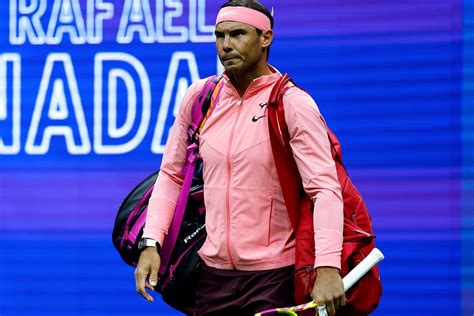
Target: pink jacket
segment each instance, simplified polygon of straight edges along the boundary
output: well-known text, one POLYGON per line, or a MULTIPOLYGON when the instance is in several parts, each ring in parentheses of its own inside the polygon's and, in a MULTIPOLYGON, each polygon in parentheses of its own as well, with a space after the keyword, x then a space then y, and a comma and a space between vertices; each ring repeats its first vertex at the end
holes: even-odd
MULTIPOLYGON (((270 145, 266 104, 273 85, 281 74, 275 73, 254 79, 242 98, 225 75, 219 103, 203 129, 200 138, 200 151, 204 164, 203 173, 207 239, 198 253, 208 266, 222 269, 263 270, 284 267, 295 263, 294 237, 278 179, 270 145)), ((324 121, 313 99, 300 89, 294 88, 286 93, 283 100, 286 119, 291 139, 291 145, 303 182, 304 187, 314 203, 315 248, 315 267, 328 266, 340 268, 343 222, 343 206, 340 186, 338 182, 324 121)), ((171 222, 183 180, 180 172, 184 162, 186 150, 187 129, 191 122, 191 110, 194 99, 204 85, 205 80, 200 80, 192 85, 187 91, 167 142, 158 179, 149 204, 144 236, 155 239, 162 244, 171 222)))

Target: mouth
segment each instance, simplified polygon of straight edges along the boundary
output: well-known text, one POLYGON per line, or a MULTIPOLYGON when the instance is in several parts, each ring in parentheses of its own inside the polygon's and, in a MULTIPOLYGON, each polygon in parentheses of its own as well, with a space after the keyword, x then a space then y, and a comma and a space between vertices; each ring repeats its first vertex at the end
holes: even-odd
POLYGON ((224 63, 226 61, 234 60, 238 58, 239 57, 233 56, 229 56, 231 57, 227 57, 223 58, 224 63))

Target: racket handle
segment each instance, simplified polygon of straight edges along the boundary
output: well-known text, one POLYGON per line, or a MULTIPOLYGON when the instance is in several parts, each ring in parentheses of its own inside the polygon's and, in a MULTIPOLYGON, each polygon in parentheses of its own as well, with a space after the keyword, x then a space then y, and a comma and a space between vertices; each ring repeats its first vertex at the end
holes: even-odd
POLYGON ((343 278, 344 292, 348 291, 355 283, 369 271, 370 271, 372 267, 384 259, 383 253, 379 249, 375 248, 369 253, 369 255, 365 258, 353 269, 343 278))

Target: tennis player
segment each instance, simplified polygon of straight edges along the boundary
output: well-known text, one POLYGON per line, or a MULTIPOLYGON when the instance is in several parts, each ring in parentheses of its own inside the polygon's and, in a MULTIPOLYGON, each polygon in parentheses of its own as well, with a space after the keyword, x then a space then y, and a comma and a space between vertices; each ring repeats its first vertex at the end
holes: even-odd
MULTIPOLYGON (((294 305, 294 288, 295 240, 279 182, 270 144, 266 103, 272 88, 282 74, 267 63, 274 34, 272 13, 257 1, 235 0, 224 4, 218 13, 215 30, 217 54, 225 69, 222 92, 217 106, 201 132, 199 149, 204 163, 203 172, 207 238, 199 253, 203 263, 197 294, 197 315, 250 315, 269 308, 294 305)), ((343 201, 324 121, 314 100, 307 93, 293 87, 285 95, 283 101, 292 149, 306 192, 314 202, 315 262, 317 277, 311 296, 318 305, 325 305, 327 314, 332 316, 345 302, 343 285, 339 274, 343 236, 343 201)), ((194 100, 206 81, 200 79, 187 90, 165 148, 160 172, 150 201, 143 238, 152 239, 151 244, 162 244, 170 225, 183 181, 181 170, 185 160, 188 128, 191 122, 191 109, 194 100)), ((160 261, 159 253, 153 245, 142 251, 135 274, 137 291, 148 301, 154 300, 145 289, 156 285, 160 261)))

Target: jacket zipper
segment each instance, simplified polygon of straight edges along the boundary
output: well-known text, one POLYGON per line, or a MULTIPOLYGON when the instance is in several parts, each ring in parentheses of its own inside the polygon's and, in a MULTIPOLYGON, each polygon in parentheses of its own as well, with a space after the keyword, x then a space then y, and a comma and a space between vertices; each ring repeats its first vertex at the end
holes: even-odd
POLYGON ((235 262, 232 256, 230 242, 230 194, 231 172, 231 160, 230 155, 233 142, 233 138, 236 126, 239 119, 243 102, 243 97, 241 97, 238 103, 237 113, 237 117, 234 123, 229 140, 229 145, 227 151, 227 176, 226 199, 226 242, 227 254, 229 258, 230 263, 233 269, 237 269, 236 268, 235 262))

